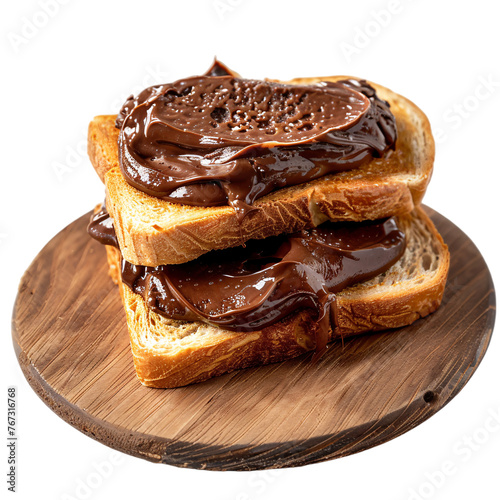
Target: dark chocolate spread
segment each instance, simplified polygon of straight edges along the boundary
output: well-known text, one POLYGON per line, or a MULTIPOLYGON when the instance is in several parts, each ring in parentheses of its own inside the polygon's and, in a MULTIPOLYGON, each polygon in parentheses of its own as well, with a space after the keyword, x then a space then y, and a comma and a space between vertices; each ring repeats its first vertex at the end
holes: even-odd
POLYGON ((206 74, 148 88, 135 97, 130 96, 117 117, 116 125, 121 128, 119 139, 120 166, 125 179, 134 187, 151 195, 178 203, 201 206, 215 206, 229 204, 242 214, 249 212, 255 200, 277 189, 306 182, 334 172, 354 169, 394 148, 396 139, 396 124, 388 103, 378 98, 374 90, 366 81, 346 80, 335 82, 322 82, 312 85, 288 85, 265 81, 243 79, 217 61, 206 74))
MULTIPOLYGON (((140 92, 137 96, 131 95, 126 100, 117 116, 115 123, 116 128, 121 129, 122 126, 125 119, 136 106, 145 102, 149 98, 160 93, 169 88, 169 84, 164 84, 162 85, 157 85, 149 87, 140 92)), ((206 72, 203 76, 230 76, 239 77, 240 75, 229 68, 219 60, 215 59, 211 67, 206 72)))
MULTIPOLYGON (((313 309, 318 328, 316 334, 316 354, 325 350, 330 325, 335 325, 335 294, 344 288, 371 278, 385 271, 400 258, 405 248, 405 238, 394 217, 384 220, 359 223, 326 223, 317 228, 298 233, 248 242, 246 246, 211 252, 186 264, 152 267, 136 266, 122 259, 121 276, 124 283, 133 291, 143 296, 149 308, 170 318, 189 321, 202 320, 235 331, 255 331, 264 328, 301 309, 313 309)), ((117 246, 111 219, 104 208, 92 218, 88 232, 100 242, 117 246)))
POLYGON ((88 226, 87 230, 90 235, 91 236, 102 244, 112 246, 119 249, 119 245, 114 227, 113 221, 108 212, 104 203, 99 212, 94 213, 88 226))

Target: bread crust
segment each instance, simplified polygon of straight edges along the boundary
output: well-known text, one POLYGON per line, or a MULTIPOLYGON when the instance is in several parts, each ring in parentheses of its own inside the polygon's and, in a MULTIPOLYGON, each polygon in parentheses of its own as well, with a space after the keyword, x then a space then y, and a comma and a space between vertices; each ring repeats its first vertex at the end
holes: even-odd
MULTIPOLYGON (((169 388, 200 382, 233 370, 276 362, 295 357, 313 349, 317 325, 311 312, 303 310, 289 316, 275 324, 256 332, 234 332, 201 322, 192 322, 171 320, 149 310, 141 296, 134 293, 118 279, 120 252, 112 247, 106 247, 111 275, 118 284, 126 314, 135 369, 140 382, 148 387, 169 388)), ((338 325, 330 334, 330 341, 366 332, 398 328, 412 323, 436 310, 441 303, 449 267, 449 255, 447 247, 431 221, 420 207, 411 214, 399 217, 399 221, 407 237, 408 243, 404 256, 383 275, 344 290, 337 295, 338 325)))
MULTIPOLYGON (((238 246, 250 239, 258 239, 315 226, 328 219, 339 221, 347 220, 360 221, 408 213, 421 202, 432 173, 434 157, 434 145, 429 122, 423 112, 409 100, 379 85, 372 83, 380 97, 388 101, 396 118, 398 135, 395 151, 391 151, 383 158, 374 160, 355 170, 334 174, 297 186, 293 186, 271 193, 256 201, 254 210, 240 224, 233 209, 227 206, 205 208, 176 204, 150 196, 130 186, 122 176, 119 168, 117 141, 119 131, 114 126, 115 116, 98 116, 89 124, 89 156, 99 176, 106 186, 106 204, 115 224, 115 228, 123 255, 130 263, 151 266, 188 262, 211 250, 238 246)), ((312 83, 325 80, 334 81, 351 77, 338 76, 321 78, 297 79, 287 83, 312 83)))

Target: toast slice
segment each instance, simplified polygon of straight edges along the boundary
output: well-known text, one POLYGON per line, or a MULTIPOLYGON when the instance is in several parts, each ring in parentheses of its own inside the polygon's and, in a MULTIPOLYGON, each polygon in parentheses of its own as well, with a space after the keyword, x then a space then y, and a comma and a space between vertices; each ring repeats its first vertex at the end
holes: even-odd
MULTIPOLYGON (((120 279, 120 252, 115 247, 106 246, 111 277, 118 284, 125 309, 135 367, 139 379, 146 387, 171 388, 199 382, 238 369, 281 361, 314 349, 314 335, 318 326, 309 310, 302 310, 260 331, 250 332, 234 332, 202 322, 191 322, 168 319, 148 309, 142 297, 132 292, 120 279)), ((420 207, 411 213, 398 218, 407 239, 407 246, 402 258, 386 272, 366 282, 349 287, 337 294, 338 326, 329 334, 332 340, 369 331, 376 331, 405 326, 433 312, 440 306, 449 267, 449 254, 447 248, 430 219, 420 207)))
MULTIPOLYGON (((146 194, 130 186, 122 176, 119 166, 117 140, 119 132, 114 126, 115 116, 98 116, 90 123, 88 149, 91 161, 106 186, 106 206, 114 221, 116 232, 124 258, 134 264, 150 266, 188 262, 211 250, 238 246, 250 239, 260 239, 284 233, 289 233, 317 225, 328 219, 335 221, 361 221, 408 213, 421 202, 431 176, 434 158, 434 144, 428 119, 418 107, 405 98, 381 86, 371 83, 381 98, 389 102, 397 123, 398 137, 395 150, 354 170, 332 174, 304 184, 288 187, 269 194, 257 200, 254 205, 258 210, 253 211, 240 223, 233 209, 227 206, 205 208, 172 203, 146 194)), ((338 76, 321 78, 299 79, 283 83, 308 84, 324 80, 334 81, 352 77, 338 76)))

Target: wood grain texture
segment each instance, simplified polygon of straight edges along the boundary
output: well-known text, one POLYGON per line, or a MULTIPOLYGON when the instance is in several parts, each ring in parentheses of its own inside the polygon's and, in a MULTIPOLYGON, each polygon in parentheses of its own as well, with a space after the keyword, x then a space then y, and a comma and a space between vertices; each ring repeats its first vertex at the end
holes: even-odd
POLYGON ((495 297, 491 276, 478 250, 466 235, 444 217, 427 209, 451 251, 451 268, 442 306, 436 313, 409 326, 395 331, 358 337, 333 344, 318 364, 311 364, 309 355, 272 365, 239 371, 192 386, 165 390, 142 387, 136 378, 129 346, 124 314, 117 289, 108 276, 105 249, 86 235, 88 213, 63 230, 42 250, 26 272, 20 284, 12 325, 14 345, 22 370, 33 389, 54 412, 79 430, 111 447, 135 456, 177 466, 218 470, 247 470, 299 466, 352 454, 385 442, 411 429, 434 414, 459 392, 473 374, 484 355, 491 337, 495 314, 495 297))

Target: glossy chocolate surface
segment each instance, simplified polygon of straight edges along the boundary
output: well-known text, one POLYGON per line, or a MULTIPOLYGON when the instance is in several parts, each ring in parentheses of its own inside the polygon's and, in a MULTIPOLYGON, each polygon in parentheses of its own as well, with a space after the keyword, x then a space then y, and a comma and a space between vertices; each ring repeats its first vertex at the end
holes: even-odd
MULTIPOLYGON (((335 324, 335 294, 346 287, 369 279, 385 271, 400 258, 405 248, 405 238, 394 217, 385 220, 359 223, 326 223, 317 228, 298 233, 248 242, 246 246, 211 252, 187 264, 152 267, 136 266, 122 259, 121 276, 123 281, 131 290, 141 295, 152 310, 173 319, 192 321, 202 320, 234 331, 253 331, 260 330, 301 309, 313 309, 318 327, 316 334, 316 350, 322 350, 327 344, 329 327, 335 324)), ((102 210, 93 219, 89 227, 90 234, 104 244, 116 244, 110 234, 111 218, 107 218, 102 210)))
POLYGON ((394 147, 397 134, 395 120, 386 102, 379 99, 371 86, 364 81, 346 80, 335 82, 322 82, 312 85, 288 85, 265 81, 243 79, 216 61, 206 74, 148 88, 135 97, 131 96, 124 105, 117 119, 117 126, 121 127, 119 139, 120 166, 125 179, 137 189, 157 197, 179 203, 201 206, 231 205, 241 214, 248 213, 256 199, 275 190, 313 180, 330 173, 357 168, 394 147))

